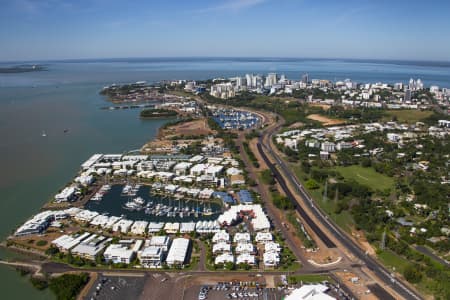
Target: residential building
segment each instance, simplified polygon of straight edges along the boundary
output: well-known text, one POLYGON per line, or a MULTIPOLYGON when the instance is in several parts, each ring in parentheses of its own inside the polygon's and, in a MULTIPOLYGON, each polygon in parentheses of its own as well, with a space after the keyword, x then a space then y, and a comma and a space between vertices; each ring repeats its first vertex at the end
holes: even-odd
POLYGON ((170 266, 179 265, 184 265, 186 261, 190 247, 190 241, 189 239, 181 238, 177 238, 175 239, 174 239, 170 248, 166 259, 166 263, 170 266))

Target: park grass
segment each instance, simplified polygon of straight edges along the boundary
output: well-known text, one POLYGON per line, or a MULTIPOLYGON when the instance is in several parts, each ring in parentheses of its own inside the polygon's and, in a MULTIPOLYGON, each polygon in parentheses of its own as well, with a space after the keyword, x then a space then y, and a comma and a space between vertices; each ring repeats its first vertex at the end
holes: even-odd
POLYGON ((296 282, 301 283, 299 282, 308 283, 319 283, 325 281, 332 281, 331 277, 327 275, 315 274, 303 274, 301 275, 290 275, 289 278, 290 280, 295 279, 296 282))
POLYGON ((403 273, 405 267, 409 265, 410 263, 411 262, 389 250, 380 250, 378 253, 378 258, 382 261, 384 265, 388 267, 389 267, 392 271, 394 267, 396 272, 403 273))
POLYGON ((368 187, 373 189, 382 191, 388 189, 392 189, 394 186, 394 178, 390 177, 377 172, 373 168, 369 167, 365 168, 358 165, 353 165, 344 167, 342 166, 336 167, 335 170, 339 172, 346 180, 354 180, 360 184, 368 187))
POLYGON ((296 165, 291 165, 296 175, 299 180, 303 185, 310 195, 323 211, 341 228, 346 231, 350 233, 353 225, 355 224, 350 212, 345 210, 338 214, 335 213, 335 207, 336 205, 334 201, 330 199, 324 199, 323 194, 323 186, 320 182, 319 185, 322 186, 318 189, 311 190, 306 188, 305 183, 306 180, 304 179, 306 175, 302 170, 300 166, 296 165))
POLYGON ((424 120, 426 118, 432 115, 433 113, 432 111, 410 110, 387 110, 386 115, 383 119, 383 121, 391 121, 393 117, 396 117, 398 122, 405 123, 413 123, 424 120))
MULTIPOLYGON (((406 267, 412 263, 405 258, 401 257, 390 250, 379 250, 378 255, 378 259, 386 266, 391 270, 397 272, 403 275, 403 273, 406 267)), ((430 296, 435 292, 436 288, 436 281, 424 275, 421 281, 414 285, 422 294, 430 296)))
MULTIPOLYGON (((388 267, 389 271, 394 271, 395 267, 395 272, 399 273, 403 275, 403 273, 406 267, 412 263, 405 258, 401 257, 390 250, 378 250, 377 255, 378 259, 382 262, 384 266, 388 267)), ((429 295, 433 292, 436 287, 436 283, 433 279, 429 278, 424 275, 421 281, 413 285, 424 295, 429 295)))
POLYGON ((270 271, 291 272, 295 272, 301 269, 302 265, 298 262, 294 262, 288 266, 281 266, 276 269, 268 270, 270 271))

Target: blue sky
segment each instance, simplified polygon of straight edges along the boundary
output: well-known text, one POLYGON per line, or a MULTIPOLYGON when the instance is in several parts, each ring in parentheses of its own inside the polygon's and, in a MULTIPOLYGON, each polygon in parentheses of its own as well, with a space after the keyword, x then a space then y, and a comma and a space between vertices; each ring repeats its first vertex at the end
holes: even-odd
POLYGON ((153 1, 135 0, 0 0, 0 61, 52 59, 140 57, 207 56, 305 57, 326 58, 363 58, 386 59, 450 60, 450 1, 362 0, 208 0, 153 1))

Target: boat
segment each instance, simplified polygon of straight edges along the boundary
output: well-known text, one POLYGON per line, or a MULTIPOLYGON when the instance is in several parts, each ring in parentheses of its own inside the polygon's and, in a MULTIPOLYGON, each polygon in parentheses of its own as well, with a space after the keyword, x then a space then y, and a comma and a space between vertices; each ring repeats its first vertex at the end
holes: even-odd
POLYGON ((124 209, 130 210, 132 211, 136 210, 138 211, 142 210, 143 207, 142 206, 138 204, 133 201, 128 201, 128 202, 124 204, 124 209))
POLYGON ((132 186, 130 185, 125 185, 122 191, 122 194, 127 195, 129 194, 132 188, 132 186))
POLYGON ((97 193, 89 200, 96 201, 101 201, 103 197, 103 194, 99 193, 97 193))
POLYGON ((212 215, 213 213, 211 209, 209 208, 208 208, 203 211, 203 215, 208 216, 208 215, 212 215))
POLYGON ((143 205, 145 204, 145 200, 141 197, 137 197, 133 199, 133 202, 137 204, 142 206, 143 205))
POLYGON ((42 131, 42 137, 46 137, 47 135, 45 131, 42 131))

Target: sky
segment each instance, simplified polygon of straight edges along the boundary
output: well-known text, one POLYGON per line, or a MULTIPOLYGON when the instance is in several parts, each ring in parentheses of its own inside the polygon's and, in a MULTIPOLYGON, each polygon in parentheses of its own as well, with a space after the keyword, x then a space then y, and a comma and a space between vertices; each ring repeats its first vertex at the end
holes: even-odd
POLYGON ((193 0, 73 0, 0 0, 0 61, 52 60, 59 59, 150 57, 274 57, 392 59, 450 61, 450 1, 444 0, 419 1, 415 0, 193 0))

